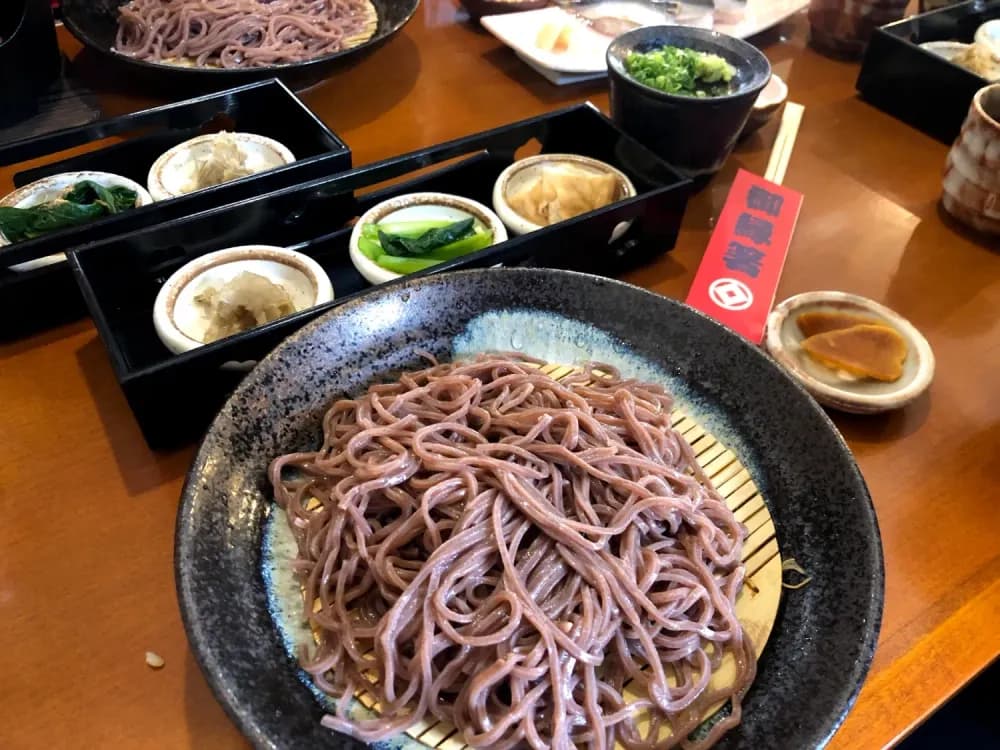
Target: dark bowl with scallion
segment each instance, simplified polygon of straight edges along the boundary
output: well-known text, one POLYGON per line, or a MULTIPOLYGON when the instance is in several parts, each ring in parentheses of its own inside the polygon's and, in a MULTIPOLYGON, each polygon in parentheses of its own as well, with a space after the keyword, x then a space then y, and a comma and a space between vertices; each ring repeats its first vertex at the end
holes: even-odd
POLYGON ((713 31, 681 26, 656 26, 637 29, 617 37, 609 47, 607 54, 612 119, 625 131, 655 152, 679 172, 691 178, 710 176, 720 169, 730 154, 759 94, 770 78, 771 70, 768 60, 757 48, 739 39, 713 31))

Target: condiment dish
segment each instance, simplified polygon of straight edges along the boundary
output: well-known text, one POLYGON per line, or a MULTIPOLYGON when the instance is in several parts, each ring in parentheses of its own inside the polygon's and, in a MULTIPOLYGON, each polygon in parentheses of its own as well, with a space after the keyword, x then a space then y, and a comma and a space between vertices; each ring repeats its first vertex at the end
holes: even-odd
POLYGON ((900 408, 912 402, 929 387, 934 375, 935 360, 928 341, 911 323, 890 309, 869 299, 852 294, 835 291, 817 291, 796 295, 780 303, 768 316, 764 345, 773 358, 787 369, 819 403, 841 411, 862 414, 878 413, 900 408), (812 359, 800 345, 804 338, 796 321, 803 312, 820 312, 844 312, 877 319, 900 334, 906 343, 907 352, 902 375, 897 381, 887 382, 857 377, 825 367, 812 359))
MULTIPOLYGON (((148 191, 154 200, 159 201, 177 197, 193 191, 187 187, 195 176, 198 161, 211 155, 214 142, 222 133, 215 133, 196 137, 177 145, 158 157, 150 169, 147 180, 148 191)), ((295 161, 295 156, 287 147, 274 139, 251 133, 238 132, 226 134, 233 138, 246 159, 246 166, 255 174, 287 165, 295 161)))
POLYGON ((206 254, 184 265, 173 274, 160 289, 154 303, 153 320, 157 334, 165 346, 174 354, 180 354, 206 344, 205 334, 211 322, 204 307, 195 301, 196 297, 209 288, 224 285, 245 271, 262 276, 285 290, 297 312, 334 299, 334 291, 328 275, 315 260, 301 253, 279 247, 263 245, 250 245, 226 249, 206 254))
MULTIPOLYGON (((502 172, 495 183, 492 194, 493 209, 513 235, 520 235, 540 229, 544 226, 535 223, 518 213, 508 201, 508 197, 514 195, 532 180, 537 178, 540 173, 547 165, 568 164, 599 174, 612 175, 618 183, 617 192, 613 202, 627 199, 636 196, 636 189, 627 175, 620 170, 602 161, 588 157, 574 154, 541 154, 516 161, 502 172)), ((622 222, 614 231, 610 241, 617 239, 628 227, 631 222, 622 222)))
POLYGON ((974 37, 975 43, 980 44, 987 48, 995 59, 1000 59, 1000 19, 994 19, 984 23, 978 27, 974 37))
MULTIPOLYGON (((92 171, 80 171, 58 174, 40 179, 16 190, 0 200, 0 207, 28 208, 56 199, 69 188, 82 181, 90 181, 106 187, 124 187, 136 193, 136 207, 152 204, 153 199, 144 187, 125 177, 111 173, 92 171)), ((58 253, 11 266, 10 270, 18 272, 27 271, 65 261, 65 254, 58 253)), ((12 244, 0 231, 0 247, 12 244)))
POLYGON ((505 226, 493 211, 476 201, 456 195, 436 192, 421 192, 398 196, 377 204, 360 217, 354 226, 349 243, 349 252, 351 261, 360 274, 371 284, 380 284, 399 278, 402 274, 385 269, 364 254, 359 247, 362 229, 367 224, 377 224, 386 220, 403 221, 421 221, 438 220, 459 221, 472 217, 480 224, 493 233, 492 245, 508 240, 508 235, 505 226))
POLYGON ((678 172, 690 178, 708 177, 720 169, 732 151, 757 98, 771 76, 771 67, 765 55, 750 43, 714 31, 680 26, 650 26, 628 32, 616 38, 607 49, 611 118, 627 133, 651 149, 678 172), (639 81, 627 71, 626 62, 631 53, 646 53, 668 45, 720 56, 735 69, 728 94, 702 97, 668 93, 639 81))
POLYGON ((759 129, 774 117, 777 112, 783 108, 788 96, 788 88, 785 82, 777 75, 772 73, 768 82, 761 91, 754 103, 746 123, 743 128, 742 136, 748 136, 759 129))

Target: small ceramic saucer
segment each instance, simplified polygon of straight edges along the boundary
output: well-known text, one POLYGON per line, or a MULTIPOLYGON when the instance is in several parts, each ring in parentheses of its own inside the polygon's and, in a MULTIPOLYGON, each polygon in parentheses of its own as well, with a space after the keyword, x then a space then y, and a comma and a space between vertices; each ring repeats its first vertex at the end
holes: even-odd
POLYGON ((795 377, 819 403, 849 413, 872 414, 901 408, 916 399, 931 383, 936 368, 933 353, 926 339, 913 325, 893 311, 867 298, 837 291, 818 291, 796 295, 779 304, 768 317, 764 343, 767 351, 795 377), (797 316, 808 311, 846 312, 878 319, 898 331, 906 341, 907 352, 902 375, 896 382, 885 382, 854 376, 848 373, 828 368, 814 361, 801 347, 803 336, 797 325, 797 316))
POLYGON ((505 226, 494 212, 476 201, 460 196, 436 192, 420 192, 397 196, 374 206, 358 219, 354 226, 349 242, 349 256, 356 269, 371 284, 381 284, 400 278, 401 274, 383 268, 369 258, 359 249, 362 227, 367 224, 377 224, 385 220, 406 221, 419 221, 439 219, 450 221, 459 221, 472 217, 493 233, 493 245, 506 241, 508 236, 505 226))
POLYGON ((217 251, 198 257, 177 270, 160 289, 154 304, 153 320, 156 333, 167 348, 174 354, 180 354, 204 345, 205 334, 210 322, 201 306, 196 304, 195 297, 207 287, 224 285, 244 271, 255 273, 284 288, 289 295, 297 312, 334 299, 334 291, 328 276, 315 260, 301 253, 283 248, 263 245, 249 245, 217 251))
MULTIPOLYGON (((541 154, 516 161, 501 172, 494 185, 492 196, 492 204, 496 213, 511 232, 517 236, 544 228, 528 220, 515 211, 508 202, 508 197, 516 193, 528 181, 537 178, 538 172, 547 165, 558 164, 572 164, 579 168, 598 174, 611 174, 619 184, 615 202, 634 197, 637 193, 632 181, 620 170, 607 163, 589 157, 573 154, 541 154)), ((609 242, 613 242, 627 230, 631 222, 622 222, 614 230, 609 242)))
MULTIPOLYGON (((191 192, 187 185, 194 175, 198 160, 212 154, 214 140, 221 134, 217 133, 197 137, 177 145, 160 156, 153 164, 148 174, 147 185, 153 200, 158 201, 171 199, 191 192)), ((246 167, 256 174, 287 165, 295 161, 293 153, 283 144, 273 139, 250 133, 228 133, 235 140, 246 161, 246 167)))

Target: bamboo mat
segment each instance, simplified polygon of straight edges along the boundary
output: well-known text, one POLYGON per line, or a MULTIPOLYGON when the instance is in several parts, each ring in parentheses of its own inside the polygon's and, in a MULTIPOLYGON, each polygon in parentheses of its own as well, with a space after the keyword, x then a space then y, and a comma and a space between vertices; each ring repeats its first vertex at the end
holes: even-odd
MULTIPOLYGON (((782 586, 782 566, 774 524, 764 500, 749 473, 732 451, 680 409, 674 409, 671 420, 673 427, 681 433, 692 447, 700 465, 740 522, 746 526, 748 532, 743 551, 743 560, 746 566, 746 580, 736 603, 737 615, 759 658, 769 637, 776 617, 782 586)), ((406 731, 406 735, 427 748, 438 750, 469 750, 455 728, 449 724, 432 719, 419 722, 406 731)), ((736 668, 733 656, 727 654, 711 678, 709 689, 723 687, 734 682, 736 668)), ((541 370, 558 380, 573 372, 575 368, 561 365, 546 365, 541 370)), ((363 706, 377 713, 380 707, 374 695, 360 690, 356 697, 363 706)), ((708 719, 722 707, 722 702, 706 711, 704 718, 708 719)), ((624 695, 635 700, 640 696, 626 685, 624 695)))

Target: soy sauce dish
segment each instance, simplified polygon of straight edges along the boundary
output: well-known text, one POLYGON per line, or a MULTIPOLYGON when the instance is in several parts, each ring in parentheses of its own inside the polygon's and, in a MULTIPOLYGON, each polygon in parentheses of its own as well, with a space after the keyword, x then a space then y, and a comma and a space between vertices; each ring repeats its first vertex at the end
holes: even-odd
POLYGON ((455 195, 433 192, 424 192, 398 196, 378 204, 362 215, 353 228, 349 244, 351 261, 360 274, 371 284, 381 284, 478 251, 508 239, 507 229, 495 213, 476 201, 455 195))
POLYGON ((760 93, 772 76, 768 59, 750 43, 718 32, 683 26, 652 26, 634 30, 617 37, 608 48, 607 57, 612 119, 625 131, 656 153, 678 172, 690 178, 708 177, 720 169, 730 154, 760 93), (667 66, 652 56, 666 50, 669 57, 667 66), (697 65, 689 60, 692 52, 698 57, 697 65), (679 81, 687 85, 677 87, 679 81))

